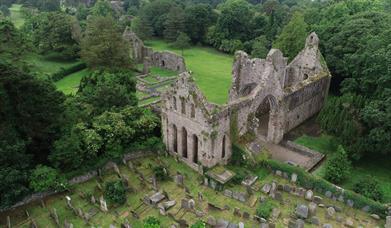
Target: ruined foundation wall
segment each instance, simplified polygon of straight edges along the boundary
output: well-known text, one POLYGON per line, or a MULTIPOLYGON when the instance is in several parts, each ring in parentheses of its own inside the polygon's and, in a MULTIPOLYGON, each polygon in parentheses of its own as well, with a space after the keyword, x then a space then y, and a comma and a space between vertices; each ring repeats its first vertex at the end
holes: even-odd
POLYGON ((151 65, 153 66, 162 68, 174 71, 181 73, 186 71, 186 67, 184 58, 183 57, 171 52, 166 51, 160 52, 152 51, 151 53, 150 49, 146 55, 149 59, 151 65))

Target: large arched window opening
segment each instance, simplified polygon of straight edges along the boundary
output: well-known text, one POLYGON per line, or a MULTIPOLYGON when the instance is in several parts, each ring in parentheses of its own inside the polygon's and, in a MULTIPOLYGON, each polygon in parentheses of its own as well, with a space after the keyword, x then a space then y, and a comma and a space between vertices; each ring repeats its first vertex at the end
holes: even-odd
POLYGON ((182 131, 182 155, 184 158, 188 158, 188 154, 187 141, 187 132, 185 128, 183 126, 182 131))
POLYGON ((177 129, 176 125, 173 125, 173 149, 175 153, 178 153, 178 138, 177 129))
POLYGON ((194 133, 193 138, 193 161, 194 163, 198 163, 198 138, 194 133))

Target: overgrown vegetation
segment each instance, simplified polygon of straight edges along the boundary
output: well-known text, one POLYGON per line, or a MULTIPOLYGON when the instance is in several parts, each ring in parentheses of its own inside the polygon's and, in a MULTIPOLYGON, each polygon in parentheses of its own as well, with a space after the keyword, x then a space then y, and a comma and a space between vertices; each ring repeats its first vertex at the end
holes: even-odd
POLYGON ((265 219, 269 219, 270 216, 275 205, 272 201, 268 200, 263 201, 265 202, 261 202, 256 211, 257 216, 258 216, 265 219))

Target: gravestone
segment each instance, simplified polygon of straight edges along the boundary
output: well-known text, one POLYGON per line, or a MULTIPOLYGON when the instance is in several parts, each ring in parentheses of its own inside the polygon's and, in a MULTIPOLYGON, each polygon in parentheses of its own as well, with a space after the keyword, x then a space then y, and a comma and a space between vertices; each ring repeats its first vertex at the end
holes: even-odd
POLYGON ((158 189, 156 176, 154 174, 152 177, 152 186, 155 191, 159 190, 158 189))
POLYGON ((313 195, 313 191, 312 190, 308 190, 305 194, 305 199, 311 201, 312 201, 313 195))
POLYGON ((66 219, 64 222, 64 228, 73 228, 73 224, 68 222, 66 219))
POLYGON ((215 218, 213 216, 209 216, 207 220, 207 224, 211 226, 216 226, 217 223, 215 218))
POLYGON ((312 217, 311 218, 311 223, 317 226, 321 225, 320 224, 320 221, 318 217, 314 216, 312 217))
POLYGON ((278 170, 275 171, 275 172, 277 176, 282 176, 282 171, 278 170))
POLYGON ((278 201, 282 202, 283 198, 282 200, 282 193, 278 191, 276 193, 275 191, 274 199, 278 201))
POLYGON ((121 175, 120 171, 116 163, 113 163, 113 168, 115 172, 118 176, 122 176, 121 175))
POLYGON ((306 219, 308 218, 309 210, 307 206, 303 204, 299 205, 296 208, 295 214, 300 218, 306 219))
POLYGON ((195 201, 192 199, 190 199, 188 203, 189 207, 189 209, 193 210, 194 208, 195 210, 195 201))
POLYGON ((262 192, 265 192, 263 193, 268 194, 270 191, 272 187, 270 184, 266 183, 262 188, 262 192))
POLYGON ((387 216, 386 219, 386 221, 385 228, 391 228, 391 216, 387 216))
POLYGON ((354 205, 354 201, 350 199, 349 198, 346 202, 346 203, 349 207, 353 207, 354 205))
POLYGON ((314 202, 318 204, 322 203, 323 198, 319 196, 314 196, 313 199, 314 202))
POLYGON ((174 179, 175 179, 175 183, 180 186, 183 186, 184 184, 184 179, 183 175, 179 174, 177 174, 174 179))
POLYGON ((65 196, 66 202, 68 207, 72 209, 73 207, 71 201, 71 197, 69 196, 65 196))
POLYGON ((336 210, 332 207, 328 207, 326 211, 326 218, 330 219, 334 217, 335 211, 336 210))
POLYGON ((204 186, 206 186, 206 188, 209 184, 208 181, 209 183, 208 178, 205 177, 204 180, 204 186))
POLYGON ((224 195, 227 197, 232 198, 233 196, 233 192, 231 190, 227 189, 224 190, 224 195))
POLYGON ((332 198, 333 195, 331 191, 327 191, 326 190, 325 195, 327 198, 332 198))
POLYGON ((203 194, 200 192, 198 192, 198 199, 201 203, 203 200, 203 194))
POLYGON ((284 191, 289 193, 291 191, 291 187, 289 185, 285 184, 283 187, 283 189, 284 191))
POLYGON ((107 212, 108 211, 107 206, 107 204, 102 195, 100 198, 100 208, 103 212, 107 212))
POLYGON ((7 216, 7 228, 11 228, 11 221, 10 216, 7 216))
POLYGON ((128 168, 132 171, 136 170, 135 169, 133 163, 130 161, 128 161, 127 164, 128 168))
POLYGON ((350 218, 346 218, 345 224, 343 224, 347 227, 354 227, 354 223, 352 219, 350 218))
POLYGON ((57 226, 60 226, 59 218, 57 212, 55 208, 53 208, 50 213, 50 215, 54 221, 57 226))
MULTIPOLYGON (((239 222, 238 225, 239 228, 245 228, 245 227, 243 222, 239 222)), ((235 225, 235 227, 236 227, 236 226, 235 225)))
POLYGON ((332 228, 334 227, 330 224, 323 224, 322 228, 332 228))
POLYGON ((94 195, 91 195, 90 201, 92 204, 96 204, 96 199, 94 195))
POLYGON ((317 204, 313 202, 310 202, 308 206, 309 212, 310 215, 312 216, 316 215, 317 204))
POLYGON ((280 213, 280 209, 276 208, 273 208, 272 213, 272 219, 274 220, 278 219, 279 216, 281 212, 280 213))
POLYGON ((297 179, 297 177, 298 177, 296 173, 292 173, 291 176, 291 182, 296 183, 297 179))
POLYGON ((132 227, 127 219, 125 219, 125 222, 121 224, 121 228, 132 228, 132 227))
POLYGON ((235 207, 233 212, 234 216, 241 217, 241 213, 239 208, 235 207))

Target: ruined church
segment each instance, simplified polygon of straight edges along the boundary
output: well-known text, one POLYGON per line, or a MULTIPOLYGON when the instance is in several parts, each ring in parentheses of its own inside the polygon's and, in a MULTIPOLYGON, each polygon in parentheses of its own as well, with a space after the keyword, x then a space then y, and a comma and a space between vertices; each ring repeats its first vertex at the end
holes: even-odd
POLYGON ((200 165, 207 167, 212 167, 218 164, 226 164, 232 155, 231 141, 236 137, 242 137, 248 134, 268 142, 279 143, 283 138, 285 134, 318 112, 322 108, 328 93, 331 77, 330 73, 318 47, 319 41, 318 37, 315 33, 311 33, 306 40, 304 49, 288 64, 281 51, 272 48, 265 59, 251 58, 243 51, 236 52, 232 72, 232 84, 229 94, 228 104, 221 106, 208 102, 193 80, 191 75, 187 72, 181 73, 175 84, 162 97, 162 114, 161 112, 163 140, 169 152, 179 157, 191 167, 196 168, 200 165))

